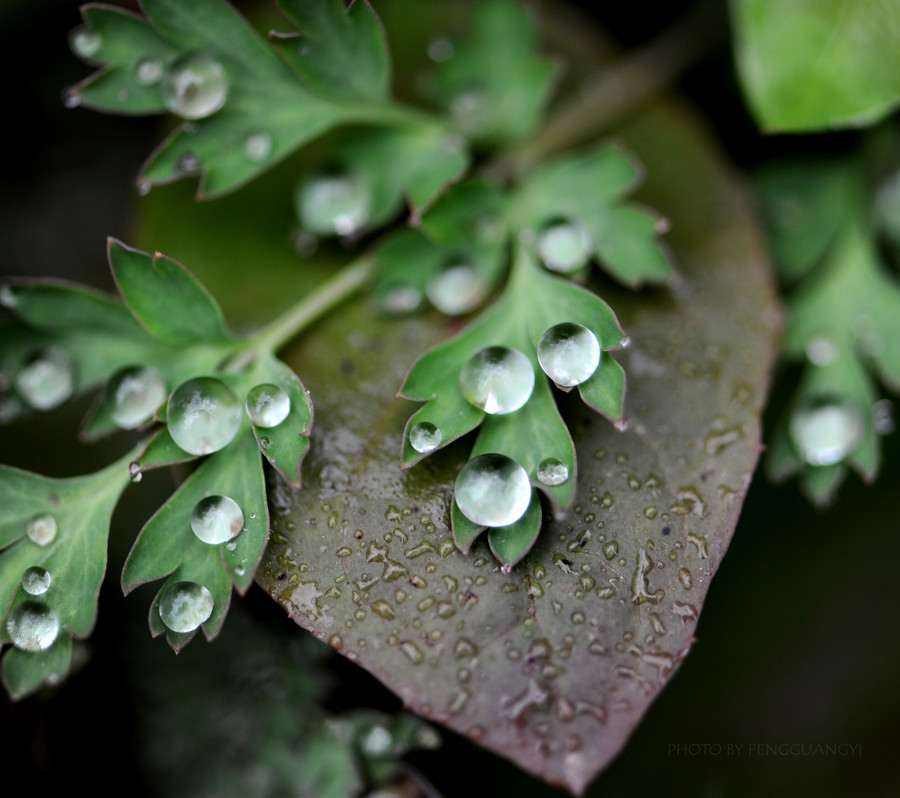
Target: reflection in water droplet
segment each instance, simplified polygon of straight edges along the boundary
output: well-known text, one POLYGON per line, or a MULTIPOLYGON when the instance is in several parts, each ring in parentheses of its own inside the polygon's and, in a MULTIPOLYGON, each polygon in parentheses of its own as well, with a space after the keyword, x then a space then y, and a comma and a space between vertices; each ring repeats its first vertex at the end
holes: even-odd
POLYGON ((485 454, 472 459, 461 470, 455 482, 455 499, 459 508, 467 518, 477 524, 494 527, 512 524, 524 515, 530 503, 532 490, 528 476, 524 469, 511 458, 498 454, 485 454))
POLYGON ((21 580, 22 588, 28 593, 35 596, 44 594, 49 589, 52 579, 49 571, 39 566, 32 566, 25 570, 21 580))
POLYGON ((166 588, 159 600, 159 614, 164 624, 171 630, 175 632, 187 633, 195 630, 211 616, 214 606, 213 597, 207 588, 194 582, 185 581, 175 583, 166 588))
POLYGON ((538 344, 538 360, 545 373, 557 384, 564 387, 571 387, 581 384, 591 377, 599 366, 601 355, 600 345, 594 333, 582 325, 568 322, 555 325, 544 332, 538 344))
POLYGON ((166 399, 166 387, 160 372, 151 366, 127 366, 119 370, 108 380, 105 390, 105 400, 112 418, 116 425, 123 429, 134 429, 152 417, 155 412, 166 399))
POLYGON ((316 234, 349 236, 361 229, 369 219, 372 199, 370 187, 362 175, 348 173, 333 175, 319 175, 304 180, 299 187, 295 198, 298 217, 305 230, 316 234))
POLYGON ((534 386, 534 372, 531 363, 523 353, 510 347, 492 346, 480 350, 467 360, 460 372, 460 387, 466 399, 472 404, 490 414, 504 414, 513 412, 523 406, 530 397, 534 386))
POLYGON ((549 225, 540 233, 537 243, 537 250, 539 255, 547 268, 558 273, 572 273, 583 267, 587 262, 590 256, 590 240, 585 230, 580 224, 568 222, 561 222, 549 225))
POLYGON ((47 546, 55 540, 58 531, 57 522, 54 516, 49 513, 39 513, 32 517, 26 524, 26 534, 30 540, 40 546, 47 546))
POLYGON ((155 85, 161 80, 164 70, 163 64, 159 59, 152 57, 146 57, 140 59, 135 66, 135 76, 136 80, 140 85, 147 86, 155 85))
POLYGON ((191 527, 197 537, 202 541, 209 544, 218 544, 226 542, 238 536, 243 529, 244 521, 243 513, 237 502, 226 496, 209 496, 199 501, 194 508, 191 519, 191 527))
POLYGON ((261 384, 254 387, 248 392, 245 404, 247 413, 251 421, 256 427, 271 428, 280 424, 289 414, 291 405, 290 400, 286 392, 278 386, 270 384, 261 384))
POLYGON ((856 405, 849 402, 836 400, 823 400, 804 407, 793 413, 790 420, 790 431, 792 440, 800 455, 810 464, 814 466, 832 465, 841 461, 850 453, 863 438, 864 430, 862 415, 856 405))
POLYGON ((163 103, 169 111, 183 118, 192 120, 208 117, 223 107, 227 97, 227 77, 224 69, 218 61, 209 56, 195 53, 186 55, 175 61, 163 75, 161 81, 161 92, 163 103))
POLYGON ((455 263, 445 268, 431 279, 426 286, 426 295, 433 306, 446 315, 459 315, 470 312, 480 305, 486 297, 487 289, 481 277, 473 267, 466 263, 455 263))
POLYGON ((553 457, 548 457, 541 461, 538 466, 536 474, 538 481, 547 486, 555 486, 565 483, 569 477, 569 471, 567 466, 560 459, 553 457))
POLYGON ((187 452, 197 455, 209 454, 225 447, 234 437, 240 427, 241 419, 240 402, 228 386, 220 380, 210 377, 200 377, 185 382, 174 390, 169 400, 167 418, 169 432, 177 445, 187 452))
POLYGON ((88 26, 82 26, 71 31, 69 39, 71 49, 78 56, 82 58, 89 59, 97 53, 102 45, 102 37, 99 32, 88 26))
POLYGON ((244 153, 249 160, 255 163, 260 163, 268 159, 272 153, 273 145, 273 138, 268 132, 257 132, 248 136, 244 144, 244 153))
POLYGON ((32 408, 40 410, 48 410, 56 407, 69 398, 74 388, 74 364, 71 357, 64 349, 55 346, 37 351, 25 363, 16 376, 15 383, 17 391, 32 408))
POLYGON ((428 422, 419 422, 412 427, 409 434, 410 445, 417 451, 421 453, 428 453, 434 451, 440 445, 442 438, 442 434, 439 428, 428 422))
POLYGON ((28 600, 17 605, 10 613, 7 620, 6 629, 14 645, 21 650, 29 652, 44 651, 51 647, 57 638, 59 631, 59 621, 56 613, 40 601, 28 600))

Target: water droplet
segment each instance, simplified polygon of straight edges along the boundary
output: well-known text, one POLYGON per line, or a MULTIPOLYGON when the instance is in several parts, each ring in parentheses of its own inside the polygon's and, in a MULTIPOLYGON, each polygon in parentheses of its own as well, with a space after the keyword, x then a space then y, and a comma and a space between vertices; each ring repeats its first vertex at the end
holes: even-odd
POLYGON ((530 397, 534 386, 534 372, 531 363, 523 353, 510 347, 492 346, 479 350, 465 363, 460 373, 460 387, 466 399, 472 404, 490 414, 504 414, 513 412, 523 406, 530 397))
POLYGON ((269 133, 262 131, 248 135, 244 143, 244 153, 249 160, 255 163, 260 163, 266 161, 271 155, 273 148, 273 138, 269 133))
POLYGON ((347 173, 332 175, 318 175, 302 182, 296 196, 296 206, 299 219, 306 230, 315 234, 349 236, 361 229, 368 220, 371 210, 372 195, 368 183, 362 175, 347 173))
POLYGON ((512 524, 524 515, 530 503, 532 490, 528 476, 523 467, 509 457, 499 454, 486 454, 474 458, 461 469, 455 484, 455 501, 465 516, 475 523, 495 527, 512 524))
POLYGON ((442 438, 442 434, 439 428, 428 422, 419 422, 412 427, 409 434, 410 445, 418 452, 423 453, 428 453, 434 451, 440 445, 442 438))
POLYGON ((608 561, 612 561, 618 553, 618 541, 611 541, 604 544, 603 548, 604 556, 608 561))
POLYGON ((197 455, 209 454, 225 447, 236 435, 241 423, 241 409, 239 400, 225 383, 213 377, 200 377, 185 382, 174 390, 169 400, 167 418, 169 431, 176 444, 185 451, 197 455))
POLYGON ((22 576, 21 583, 24 590, 31 595, 37 596, 46 593, 50 586, 52 579, 49 571, 39 566, 32 566, 25 570, 22 576))
POLYGON ((685 568, 681 568, 678 573, 678 577, 683 587, 688 590, 692 589, 693 584, 692 575, 689 569, 685 568))
POLYGON ((136 483, 142 481, 142 470, 139 462, 135 461, 129 464, 129 477, 131 481, 136 483))
POLYGON ((895 426, 893 414, 893 403, 889 400, 878 400, 873 406, 873 423, 874 431, 879 435, 887 435, 893 433, 895 426))
POLYGON ((376 600, 372 605, 372 610, 379 616, 388 620, 393 620, 395 616, 393 609, 387 600, 376 600))
POLYGON ((413 664, 422 664, 425 660, 425 656, 415 643, 408 640, 404 640, 399 643, 399 648, 413 664))
POLYGON ((134 429, 150 418, 165 400, 167 395, 165 383, 159 371, 151 366, 136 365, 120 369, 108 380, 105 390, 105 401, 109 408, 111 417, 121 429, 134 429))
POLYGON ((34 600, 28 600, 19 604, 11 611, 7 620, 6 629, 14 645, 21 650, 31 652, 44 651, 51 647, 57 638, 59 631, 59 620, 55 612, 44 604, 34 600))
POLYGON ((60 347, 51 347, 35 352, 26 362, 15 378, 15 384, 17 391, 32 408, 40 410, 48 410, 56 407, 70 397, 74 388, 74 363, 68 353, 60 347))
POLYGON ((601 355, 600 345, 595 334, 583 325, 567 322, 553 326, 544 332, 538 344, 538 360, 545 373, 557 384, 564 387, 571 387, 581 384, 591 377, 599 366, 601 355))
POLYGON ((99 32, 88 26, 81 26, 71 31, 69 39, 71 49, 78 56, 85 59, 93 57, 99 50, 102 45, 102 37, 99 32))
POLYGON ((817 336, 810 340, 807 346, 806 351, 807 358, 815 365, 820 366, 826 366, 833 362, 837 354, 837 347, 831 339, 823 336, 817 336))
POLYGON ((429 43, 427 50, 428 56, 434 61, 440 63, 447 61, 454 56, 455 49, 453 43, 446 39, 436 39, 429 43))
POLYGON ((0 306, 7 308, 15 308, 19 303, 19 298, 14 287, 6 283, 0 284, 0 306))
POLYGON ((135 68, 135 74, 136 80, 140 85, 149 86, 157 84, 162 78, 164 71, 164 67, 162 63, 159 59, 152 57, 144 57, 137 61, 135 68))
POLYGON ((422 302, 423 296, 421 291, 417 288, 413 286, 408 286, 398 285, 387 290, 381 301, 381 306, 385 312, 395 315, 400 315, 413 312, 419 308, 422 302))
POLYGON ((260 384, 251 389, 248 393, 245 404, 247 413, 252 423, 257 427, 270 428, 277 426, 287 417, 290 411, 290 400, 286 392, 279 387, 271 384, 260 384))
POLYGON ((199 174, 202 170, 202 163, 199 157, 195 154, 191 152, 184 152, 177 160, 175 168, 178 173, 186 176, 199 174))
POLYGON ((26 534, 30 540, 40 546, 47 546, 55 540, 58 531, 57 522, 54 516, 49 513, 39 513, 32 517, 26 524, 26 534))
POLYGON ((792 414, 790 422, 790 433, 794 444, 801 456, 812 466, 823 466, 838 463, 861 441, 864 433, 864 426, 862 416, 858 408, 851 402, 827 399, 811 403, 792 414))
POLYGON ((374 725, 371 729, 362 736, 360 740, 360 746, 363 753, 370 757, 375 757, 382 756, 387 753, 393 742, 391 734, 384 726, 378 725, 374 725))
POLYGON ((567 465, 557 458, 553 457, 549 457, 542 460, 537 467, 537 479, 543 484, 549 486, 555 486, 565 483, 569 477, 569 471, 567 465))
POLYGON ((218 544, 226 542, 238 536, 244 527, 244 515, 238 503, 229 497, 216 495, 203 498, 195 505, 191 518, 191 527, 197 537, 202 541, 209 544, 218 544))
POLYGON ((569 274, 578 270, 584 266, 590 258, 591 250, 590 240, 585 230, 580 224, 572 222, 559 222, 547 226, 540 234, 537 241, 537 251, 545 266, 552 271, 569 274))
POLYGON ((449 265, 433 277, 426 286, 426 295, 433 306, 446 315, 460 315, 470 312, 480 305, 486 298, 487 290, 483 280, 476 270, 470 264, 462 262, 449 265))
POLYGON ((208 117, 223 107, 227 96, 227 77, 224 69, 218 61, 209 56, 195 53, 186 55, 175 61, 161 78, 161 91, 163 103, 169 111, 184 118, 193 120, 208 117))
POLYGON ((185 581, 175 583, 166 588, 159 600, 159 614, 164 624, 171 630, 175 632, 187 633, 195 630, 211 616, 214 606, 213 597, 207 588, 194 582, 185 581))

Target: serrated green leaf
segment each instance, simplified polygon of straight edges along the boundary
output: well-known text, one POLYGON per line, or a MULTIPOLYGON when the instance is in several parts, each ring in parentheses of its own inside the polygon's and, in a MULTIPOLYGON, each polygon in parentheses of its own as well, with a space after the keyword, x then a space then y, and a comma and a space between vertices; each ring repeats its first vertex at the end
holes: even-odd
POLYGON ((279 0, 278 4, 285 15, 303 32, 298 36, 278 37, 276 44, 289 64, 300 74, 309 88, 327 97, 337 94, 348 99, 381 100, 388 96, 391 82, 391 64, 381 23, 367 0, 359 0, 346 9, 343 0, 279 0))
POLYGON ((52 646, 45 651, 28 652, 13 648, 8 651, 3 658, 2 667, 2 681, 5 689, 13 700, 18 700, 35 691, 44 685, 51 686, 58 684, 68 673, 71 667, 72 655, 72 636, 63 631, 52 646))
POLYGON ((534 545, 541 528, 542 514, 539 498, 537 492, 533 490, 531 502, 524 515, 514 523, 503 527, 494 527, 488 530, 488 540, 491 551, 503 565, 502 570, 505 574, 528 553, 534 545))
POLYGON ((125 301, 137 319, 151 335, 167 343, 179 344, 197 341, 227 341, 232 337, 225 324, 221 310, 213 298, 188 270, 178 262, 159 253, 152 256, 111 239, 109 243, 109 260, 116 282, 125 301))
POLYGON ((431 98, 450 111, 460 129, 470 137, 494 143, 503 143, 522 138, 535 128, 550 92, 556 70, 554 65, 537 57, 535 29, 526 7, 514 0, 486 0, 474 8, 470 38, 456 46, 454 56, 436 67, 435 72, 425 89, 431 98))
POLYGON ((154 435, 148 442, 145 447, 132 463, 134 475, 140 474, 145 471, 164 466, 187 462, 196 459, 196 455, 190 454, 181 449, 173 440, 167 428, 164 428, 154 435))
POLYGON ((608 209, 606 214, 595 217, 596 223, 587 225, 595 244, 598 259, 610 274, 626 285, 636 288, 644 283, 666 283, 673 273, 669 258, 658 239, 661 223, 659 216, 653 212, 632 205, 608 209))
POLYGON ((505 194, 495 185, 481 179, 471 179, 451 186, 443 197, 422 218, 419 228, 435 242, 448 243, 459 239, 462 231, 469 237, 474 236, 489 241, 497 241, 505 237, 507 231, 502 217, 506 202, 505 194))
POLYGON ((900 103, 900 52, 896 45, 896 31, 900 23, 900 8, 894 2, 829 0, 798 0, 788 3, 777 0, 735 0, 732 4, 738 69, 747 100, 759 124, 769 131, 798 132, 867 125, 885 116, 900 103))

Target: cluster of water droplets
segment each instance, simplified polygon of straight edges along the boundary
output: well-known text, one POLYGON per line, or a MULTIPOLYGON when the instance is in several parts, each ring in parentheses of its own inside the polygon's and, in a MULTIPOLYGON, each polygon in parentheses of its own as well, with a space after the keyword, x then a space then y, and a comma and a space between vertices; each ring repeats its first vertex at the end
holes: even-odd
POLYGON ((163 103, 168 110, 185 119, 194 120, 208 117, 223 107, 227 98, 228 86, 228 79, 224 68, 220 62, 210 56, 199 53, 192 53, 175 60, 160 78, 160 89, 163 103))
POLYGON ((252 423, 257 427, 268 428, 276 427, 286 419, 290 412, 291 405, 289 395, 281 388, 272 384, 259 384, 251 389, 248 393, 245 402, 246 412, 252 423))
POLYGON ((537 252, 546 268, 559 273, 570 274, 578 271, 585 266, 591 256, 591 241, 584 227, 575 221, 558 221, 547 225, 538 235, 536 245, 537 252))
POLYGON ((599 341, 592 331, 580 324, 566 322, 549 327, 542 335, 538 344, 538 360, 544 372, 560 387, 574 387, 588 380, 595 372, 599 366, 601 357, 601 349, 599 341))
POLYGON ((27 360, 15 376, 15 386, 18 393, 32 408, 39 410, 48 410, 57 407, 73 394, 75 383, 75 368, 73 360, 66 350, 56 346, 52 346, 35 351, 27 360))
POLYGON ((104 398, 111 417, 118 427, 125 429, 134 429, 150 419, 165 400, 167 395, 165 382, 159 371, 151 366, 141 365, 125 366, 117 372, 107 381, 104 398))
POLYGON ((202 585, 188 580, 169 585, 160 596, 158 607, 160 618, 169 630, 180 633, 191 633, 211 617, 214 607, 214 600, 209 590, 202 585))
POLYGON ((372 193, 368 182, 361 173, 342 172, 344 173, 318 175, 303 181, 298 188, 295 200, 298 217, 304 229, 312 233, 329 236, 337 235, 348 236, 358 232, 371 217, 372 193))
POLYGON ((792 414, 789 426, 790 436, 799 454, 809 464, 815 466, 833 465, 843 460, 861 441, 865 433, 864 419, 859 408, 848 400, 821 398, 801 407, 792 414))
POLYGON ((241 405, 239 399, 225 383, 214 377, 198 377, 181 384, 172 393, 169 399, 167 415, 168 429, 175 443, 186 452, 196 455, 206 455, 223 449, 235 436, 241 424, 241 405))

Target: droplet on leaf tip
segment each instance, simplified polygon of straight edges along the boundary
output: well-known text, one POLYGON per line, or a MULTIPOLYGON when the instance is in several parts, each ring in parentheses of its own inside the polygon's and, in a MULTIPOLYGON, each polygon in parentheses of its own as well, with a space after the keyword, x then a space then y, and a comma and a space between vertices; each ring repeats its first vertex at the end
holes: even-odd
POLYGON ((428 453, 434 451, 440 446, 442 439, 442 434, 439 428, 430 422, 419 422, 410 429, 409 436, 410 445, 419 453, 428 453))
POLYGON ((833 465, 844 459, 861 441, 865 431, 861 412, 854 404, 846 400, 830 399, 819 399, 809 403, 792 414, 789 426, 791 438, 798 452, 809 465, 818 466, 833 465))
POLYGON ((289 396, 284 390, 274 384, 261 384, 252 388, 248 393, 245 403, 246 412, 251 421, 255 426, 263 428, 271 428, 279 425, 286 419, 290 412, 291 405, 289 396))
POLYGON ((194 631, 211 616, 214 606, 213 597, 207 588, 197 583, 188 581, 181 581, 167 587, 159 599, 159 615, 166 627, 175 632, 187 633, 194 631))
POLYGON ((593 375, 600 363, 601 351, 599 341, 592 331, 580 324, 568 322, 555 325, 544 332, 539 341, 537 350, 539 363, 544 371, 554 382, 563 387, 572 387, 583 383, 593 375))
POLYGON ((31 652, 43 651, 49 649, 57 639, 59 631, 59 619, 55 612, 43 603, 35 600, 26 600, 15 607, 10 613, 7 620, 6 629, 14 645, 22 651, 31 652))
POLYGON ((565 483, 569 478, 569 470, 567 465, 561 460, 555 457, 549 457, 542 460, 539 464, 537 468, 536 474, 538 481, 547 486, 556 486, 565 483))
POLYGON ((531 501, 532 488, 526 470, 514 460, 504 455, 491 453, 478 456, 469 461, 461 470, 455 482, 455 500, 460 510, 468 519, 477 524, 491 527, 506 526, 520 519, 525 513, 531 501))
POLYGON ((71 30, 69 38, 70 46, 74 54, 83 59, 90 59, 98 52, 103 42, 101 34, 91 27, 87 25, 83 25, 71 30))

